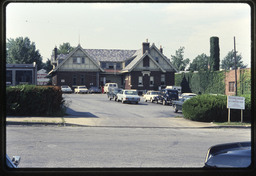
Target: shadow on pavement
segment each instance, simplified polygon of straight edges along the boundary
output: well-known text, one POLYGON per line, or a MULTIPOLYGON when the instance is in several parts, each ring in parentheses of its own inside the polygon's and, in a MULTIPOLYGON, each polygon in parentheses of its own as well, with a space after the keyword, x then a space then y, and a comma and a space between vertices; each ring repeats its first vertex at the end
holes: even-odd
POLYGON ((89 112, 82 112, 74 111, 73 109, 69 108, 67 108, 66 112, 68 115, 66 116, 77 118, 81 118, 79 117, 84 118, 98 118, 100 117, 96 116, 93 114, 89 112))

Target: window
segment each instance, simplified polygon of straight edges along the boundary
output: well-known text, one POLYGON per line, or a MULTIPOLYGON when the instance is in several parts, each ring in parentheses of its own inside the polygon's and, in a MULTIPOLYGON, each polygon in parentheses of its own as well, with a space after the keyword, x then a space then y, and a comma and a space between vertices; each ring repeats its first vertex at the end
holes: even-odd
POLYGON ((143 85, 143 78, 144 77, 140 76, 138 78, 138 85, 143 85))
POLYGON ((143 67, 149 67, 149 58, 147 57, 146 56, 143 60, 143 67))
POLYGON ((161 76, 161 85, 165 85, 165 75, 163 73, 161 76))
POLYGON ((85 58, 83 56, 82 60, 82 64, 85 64, 85 58))
POLYGON ((73 64, 76 64, 77 62, 77 58, 73 58, 73 64))
POLYGON ((152 76, 150 76, 150 86, 153 86, 154 84, 154 77, 152 76))
POLYGON ((229 92, 234 92, 235 90, 235 82, 229 82, 229 92))
POLYGON ((76 83, 77 79, 76 75, 73 75, 73 85, 74 85, 78 84, 76 83))
POLYGON ((85 58, 83 57, 84 58, 78 57, 74 57, 73 60, 73 64, 82 64, 80 63, 84 64, 85 62, 85 58))
POLYGON ((155 57, 155 60, 158 64, 159 62, 159 58, 157 57, 155 57))

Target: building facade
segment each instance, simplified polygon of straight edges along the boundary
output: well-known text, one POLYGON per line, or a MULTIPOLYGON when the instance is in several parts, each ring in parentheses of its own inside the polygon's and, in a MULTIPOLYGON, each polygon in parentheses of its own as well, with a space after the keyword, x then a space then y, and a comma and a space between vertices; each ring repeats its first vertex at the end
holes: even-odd
POLYGON ((168 58, 164 56, 162 47, 157 48, 154 43, 150 46, 150 42, 142 42, 142 48, 137 50, 133 50, 89 49, 84 49, 79 45, 71 52, 66 55, 57 55, 57 49, 55 48, 53 52, 51 61, 53 65, 53 70, 48 73, 52 75, 52 84, 57 86, 68 85, 73 88, 79 85, 103 87, 105 83, 112 82, 117 83, 119 87, 126 89, 149 90, 157 90, 168 85, 174 85, 174 74, 177 70, 173 66, 168 58))
POLYGON ((6 85, 9 86, 15 86, 21 84, 31 84, 36 85, 37 83, 37 66, 35 62, 32 64, 6 64, 6 85))

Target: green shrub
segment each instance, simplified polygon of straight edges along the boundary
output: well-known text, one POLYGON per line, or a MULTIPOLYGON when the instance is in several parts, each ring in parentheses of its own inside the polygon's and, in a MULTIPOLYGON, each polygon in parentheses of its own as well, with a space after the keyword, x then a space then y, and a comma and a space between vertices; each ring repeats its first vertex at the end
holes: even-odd
POLYGON ((62 93, 60 88, 55 86, 56 87, 50 86, 45 86, 25 85, 21 85, 23 86, 18 86, 8 87, 6 90, 6 111, 7 115, 31 116, 62 116, 64 110, 63 107, 64 101, 62 97, 62 93))
MULTIPOLYGON (((184 102, 182 109, 184 117, 185 118, 195 121, 210 122, 226 122, 228 118, 227 100, 227 96, 221 95, 209 95, 205 94, 203 95, 199 95, 192 98, 184 102)), ((250 121, 251 117, 251 115, 250 110, 251 112, 250 96, 247 96, 245 102, 244 121, 250 121)), ((241 117, 241 110, 233 110, 232 108, 231 113, 231 121, 240 121, 241 117)))

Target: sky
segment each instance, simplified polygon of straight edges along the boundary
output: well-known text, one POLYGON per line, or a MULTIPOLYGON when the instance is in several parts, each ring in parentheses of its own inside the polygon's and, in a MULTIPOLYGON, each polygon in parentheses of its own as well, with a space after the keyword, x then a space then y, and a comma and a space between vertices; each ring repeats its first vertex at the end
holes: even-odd
POLYGON ((29 3, 9 3, 6 8, 6 38, 28 37, 33 42, 34 42, 42 57, 44 62, 51 57, 52 50, 62 44, 68 42, 75 47, 79 44, 85 49, 115 49, 136 50, 141 48, 147 38, 151 45, 154 43, 158 48, 162 45, 164 55, 169 58, 181 47, 185 47, 184 52, 184 59, 189 58, 191 62, 195 57, 204 53, 209 56, 210 54, 210 37, 215 36, 219 37, 220 55, 220 61, 234 48, 234 36, 236 41, 236 49, 238 53, 242 55, 242 62, 250 67, 251 63, 251 9, 248 4, 240 3, 114 3, 29 3))

